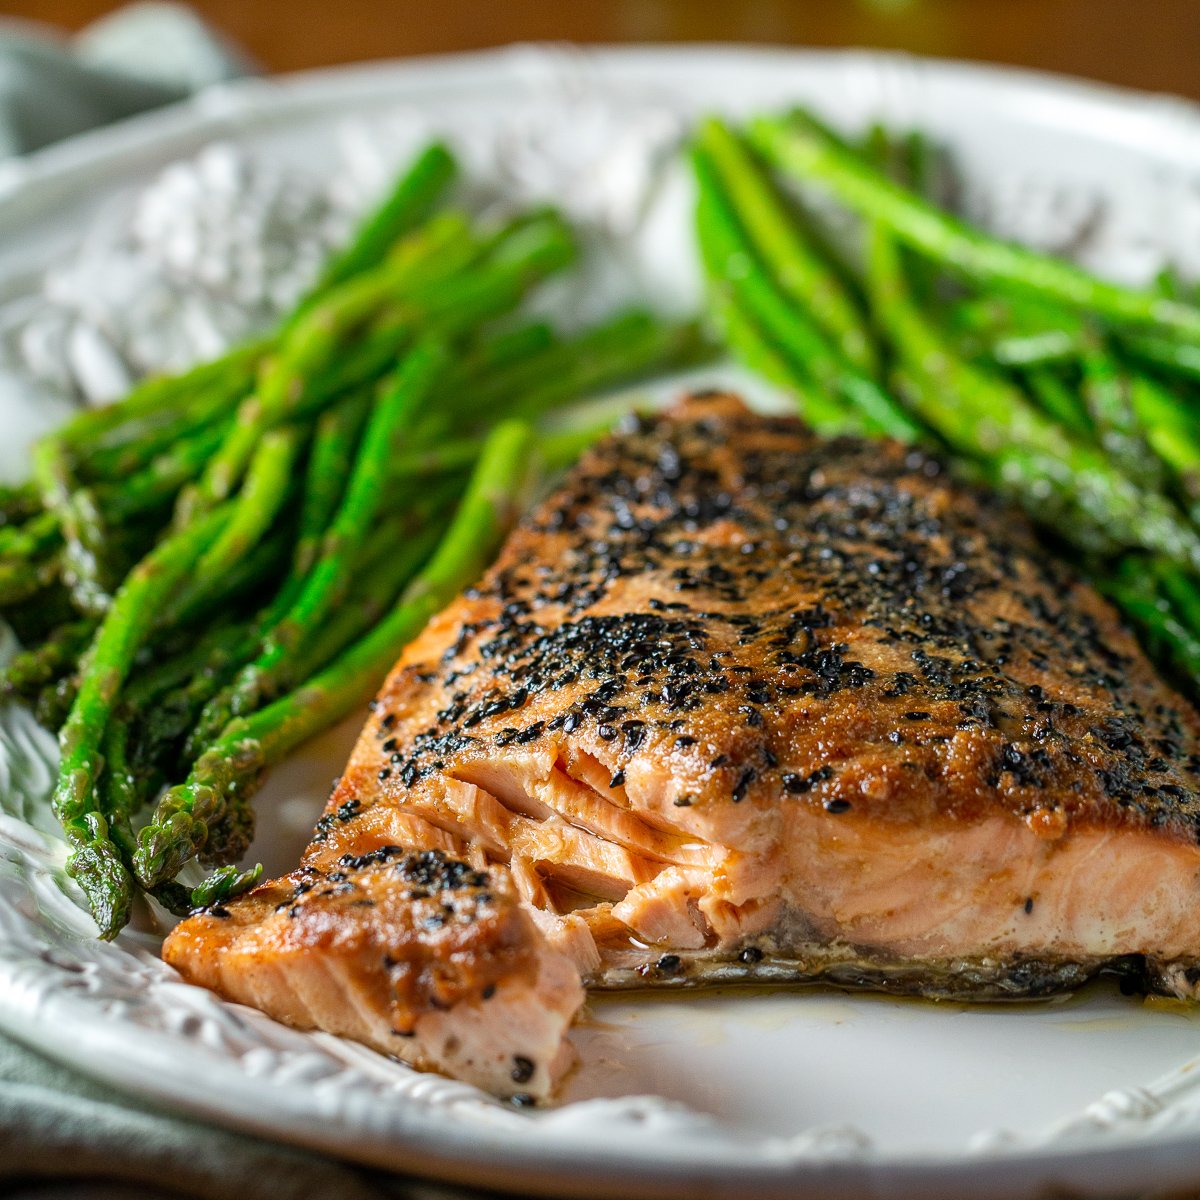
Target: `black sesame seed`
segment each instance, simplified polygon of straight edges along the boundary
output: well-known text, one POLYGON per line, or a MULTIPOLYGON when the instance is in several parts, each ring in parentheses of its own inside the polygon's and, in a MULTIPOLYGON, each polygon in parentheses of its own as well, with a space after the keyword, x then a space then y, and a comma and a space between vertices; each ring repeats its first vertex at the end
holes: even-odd
POLYGON ((753 767, 747 767, 742 770, 732 792, 732 799, 734 803, 739 803, 744 799, 750 783, 754 780, 756 773, 753 767))

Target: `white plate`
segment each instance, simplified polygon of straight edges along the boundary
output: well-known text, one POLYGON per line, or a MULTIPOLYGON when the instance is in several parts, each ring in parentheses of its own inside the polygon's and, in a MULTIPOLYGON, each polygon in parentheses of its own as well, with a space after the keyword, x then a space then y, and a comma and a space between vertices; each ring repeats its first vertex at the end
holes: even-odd
MULTIPOLYGON (((128 931, 113 946, 97 943, 61 870, 62 844, 36 828, 53 745, 12 707, 0 719, 0 1027, 114 1085, 223 1123, 385 1166, 495 1187, 561 1195, 928 1195, 1025 1196, 1056 1186, 1107 1194, 1200 1183, 1200 1024, 1189 1010, 1145 1004, 1100 986, 1065 1002, 1004 1008, 922 1004, 818 990, 596 1000, 575 1036, 584 1061, 558 1109, 518 1113, 461 1084, 419 1074, 325 1035, 302 1035, 181 983, 155 956, 156 938, 128 931)), ((1165 257, 1200 272, 1196 163, 1200 163, 1200 119, 1189 106, 1044 77, 886 56, 718 49, 581 52, 524 49, 233 85, 181 106, 0 168, 0 299, 29 291, 47 265, 64 259, 100 212, 119 211, 159 168, 220 136, 258 156, 320 174, 343 166, 347 136, 398 147, 425 125, 450 130, 503 191, 555 193, 607 243, 586 290, 591 301, 645 291, 678 306, 695 293, 686 245, 687 191, 679 171, 655 166, 686 116, 711 106, 738 113, 799 100, 818 103, 834 119, 857 124, 877 115, 923 126, 955 146, 971 181, 967 204, 1001 230, 1071 250, 1112 275, 1143 278, 1165 257)), ((290 868, 355 734, 353 721, 306 748, 275 774, 262 798, 263 833, 255 849, 271 870, 290 868)), ((45 417, 36 401, 0 392, 0 450, 12 458, 45 417)))

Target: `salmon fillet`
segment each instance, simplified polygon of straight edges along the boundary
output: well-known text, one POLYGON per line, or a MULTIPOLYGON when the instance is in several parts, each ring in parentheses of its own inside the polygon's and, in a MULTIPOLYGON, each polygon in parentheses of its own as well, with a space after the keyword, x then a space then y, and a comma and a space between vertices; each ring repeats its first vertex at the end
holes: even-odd
POLYGON ((451 1072, 503 1095, 547 1096, 570 1060, 563 1035, 587 987, 618 987, 754 980, 817 980, 932 996, 989 999, 1046 995, 1114 967, 1165 994, 1193 998, 1200 975, 1200 726, 1195 712, 1160 680, 1112 608, 1041 549, 1024 519, 992 496, 954 483, 931 456, 893 443, 818 439, 792 419, 756 417, 733 397, 707 394, 605 440, 516 531, 485 578, 427 625, 389 677, 298 872, 182 923, 163 952, 187 977, 296 1025, 338 1031, 417 1065, 451 1072))

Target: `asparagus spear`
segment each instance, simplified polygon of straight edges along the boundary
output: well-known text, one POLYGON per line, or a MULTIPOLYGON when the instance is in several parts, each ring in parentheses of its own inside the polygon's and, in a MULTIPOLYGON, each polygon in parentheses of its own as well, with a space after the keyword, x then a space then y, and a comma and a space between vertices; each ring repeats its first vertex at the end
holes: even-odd
MULTIPOLYGON (((941 201, 948 184, 948 174, 945 156, 923 131, 916 129, 907 132, 900 149, 903 165, 901 180, 921 197, 936 207, 943 207, 941 201)), ((914 294, 923 306, 936 300, 939 283, 936 265, 926 259, 918 258, 910 265, 914 294)))
POLYGON ((983 341, 986 354, 998 364, 1006 367, 1027 368, 1075 363, 1085 351, 1089 338, 1089 331, 1079 314, 1030 296, 994 295, 989 294, 956 304, 952 311, 952 321, 955 327, 970 333, 983 341))
POLYGON ((425 449, 411 450, 399 455, 392 460, 389 471, 390 477, 387 494, 389 498, 397 491, 403 493, 411 487, 414 478, 442 474, 449 471, 470 467, 477 459, 483 440, 477 436, 451 439, 443 439, 425 449))
MULTIPOLYGON (((369 628, 391 606, 400 585, 422 561, 445 528, 439 517, 420 517, 423 509, 437 514, 445 500, 460 493, 462 486, 433 488, 428 497, 435 503, 418 505, 410 518, 386 523, 371 534, 355 572, 356 590, 314 637, 298 653, 291 672, 298 679, 308 678, 369 628)), ((233 862, 242 856, 253 837, 254 811, 244 802, 230 806, 210 827, 201 857, 206 864, 233 862)))
POLYGON ((110 581, 99 553, 108 538, 94 494, 76 484, 65 441, 49 437, 38 444, 33 451, 33 475, 46 511, 55 517, 64 542, 62 563, 64 579, 78 608, 87 615, 102 616, 111 603, 110 581))
POLYGON ((656 370, 671 369, 695 361, 709 350, 698 327, 692 323, 670 324, 651 319, 636 331, 632 331, 622 344, 599 350, 589 334, 564 341, 560 358, 562 369, 524 392, 514 393, 509 401, 498 406, 497 414, 524 420, 535 419, 559 404, 595 394, 656 370))
MULTIPOLYGON (((335 360, 314 371, 305 381, 304 390, 309 398, 298 405, 297 414, 320 410, 328 399, 355 393, 393 368, 414 335, 413 306, 402 304, 386 309, 369 327, 360 342, 339 347, 335 360)), ((477 338, 446 382, 448 388, 462 386, 481 372, 514 361, 554 341, 550 328, 541 322, 477 338)), ((481 244, 473 236, 465 245, 453 247, 458 262, 485 261, 488 254, 506 249, 528 229, 544 233, 551 222, 542 217, 535 221, 520 219, 511 222, 481 244)), ((451 291, 452 304, 462 293, 451 291)), ((438 270, 446 270, 443 261, 438 270)))
POLYGON ((1083 396, 1100 444, 1133 480, 1143 486, 1156 490, 1162 486, 1163 478, 1161 463, 1150 450, 1131 400, 1129 380, 1096 332, 1090 331, 1086 341, 1082 359, 1083 375, 1083 396))
POLYGON ((1159 558, 1152 561, 1151 572, 1158 582, 1163 593, 1184 626, 1193 634, 1200 638, 1200 589, 1195 576, 1166 560, 1159 558))
POLYGON ((710 274, 725 281, 757 321, 816 386, 834 395, 840 395, 861 411, 866 429, 912 441, 919 428, 875 380, 847 361, 827 341, 803 311, 787 303, 747 250, 735 214, 731 211, 701 150, 693 151, 693 166, 701 191, 698 226, 702 254, 710 274))
POLYGON ((200 728, 215 737, 231 716, 243 715, 282 692, 293 680, 292 670, 297 649, 319 626, 344 593, 348 580, 347 567, 356 557, 379 509, 390 461, 404 431, 409 427, 446 367, 447 353, 439 343, 428 341, 416 347, 402 365, 393 384, 385 390, 369 420, 341 504, 324 539, 320 555, 292 607, 268 635, 261 655, 242 671, 231 693, 214 698, 201 717, 200 728))
POLYGON ((522 362, 555 344, 557 337, 552 327, 543 320, 519 324, 512 328, 482 335, 468 346, 462 361, 448 378, 447 388, 482 382, 494 371, 522 362))
POLYGON ((438 551, 385 620, 308 683, 248 717, 234 721, 196 763, 186 783, 171 789, 161 800, 150 823, 139 834, 135 866, 138 877, 147 888, 174 877, 182 865, 204 849, 209 829, 224 818, 231 805, 245 805, 262 772, 314 733, 348 713, 364 700, 390 667, 402 647, 433 613, 479 572, 515 514, 530 466, 532 439, 528 426, 505 422, 491 433, 463 500, 438 551))
POLYGON ((179 375, 151 377, 140 384, 122 400, 112 405, 80 412, 53 435, 77 454, 85 468, 89 446, 135 440, 142 428, 139 422, 147 418, 157 423, 163 410, 182 410, 199 395, 203 396, 219 388, 248 389, 253 385, 255 368, 272 342, 270 338, 261 338, 239 345, 213 361, 199 365, 179 375))
POLYGON ((1173 471, 1194 523, 1200 524, 1200 432, 1194 412, 1189 410, 1159 381, 1142 373, 1134 373, 1130 381, 1130 399, 1148 441, 1155 452, 1173 471))
POLYGON ((297 578, 306 576, 316 559, 324 533, 342 497, 350 463, 367 417, 369 397, 362 394, 322 414, 318 423, 306 473, 305 486, 292 571, 297 578))
POLYGON ((0 562, 12 565, 24 562, 34 562, 44 559, 58 549, 61 544, 58 519, 52 512, 40 511, 21 524, 0 527, 0 562))
MULTIPOLYGON (((416 258, 409 284, 419 281, 395 308, 398 324, 411 338, 422 328, 451 340, 483 321, 512 309, 532 285, 568 264, 576 253, 574 238, 560 218, 548 216, 504 236, 487 262, 465 275, 460 270, 466 263, 444 253, 431 260, 416 258)), ((283 420, 308 400, 309 386, 292 375, 284 364, 296 361, 289 352, 271 372, 270 404, 254 397, 245 406, 226 443, 211 462, 204 478, 181 511, 183 516, 196 507, 204 507, 227 493, 240 476, 252 447, 264 431, 283 420)), ((310 334, 317 336, 325 307, 325 301, 312 310, 294 332, 292 350, 310 364, 309 350, 296 349, 310 334)))
POLYGON ((84 890, 103 938, 111 939, 127 920, 134 885, 110 836, 108 823, 97 807, 95 792, 101 747, 121 687, 130 670, 138 648, 146 638, 154 616, 230 517, 227 509, 218 509, 160 546, 131 572, 113 601, 84 659, 78 694, 59 736, 61 763, 51 806, 62 826, 71 850, 66 869, 84 890))
POLYGON ((1130 354, 1143 361, 1166 372, 1191 380, 1200 380, 1200 344, 1159 335, 1140 333, 1132 334, 1126 333, 1121 336, 1122 345, 1130 354))
POLYGON ((814 386, 780 353, 750 315, 741 308, 731 290, 722 280, 710 282, 709 294, 712 308, 725 340, 733 353, 750 369, 762 375, 793 397, 800 415, 816 432, 827 435, 865 431, 861 415, 814 386))
POLYGON ((1167 660, 1191 685, 1194 693, 1197 679, 1200 679, 1200 638, 1183 624, 1174 613, 1169 602, 1154 590, 1152 574, 1139 571, 1136 560, 1131 560, 1130 565, 1118 574, 1099 577, 1096 582, 1138 627, 1151 648, 1158 656, 1167 660))
MULTIPOLYGON (((269 603, 250 622, 237 624, 213 642, 196 667, 185 672, 185 685, 156 701, 146 723, 148 743, 159 754, 164 747, 187 735, 183 753, 185 763, 195 759, 230 717, 227 694, 217 698, 238 671, 252 662, 262 651, 268 635, 291 610, 300 595, 310 569, 298 570, 293 552, 292 570, 269 603), (208 715, 200 721, 205 705, 210 705, 208 715)), ((462 485, 452 476, 443 482, 425 486, 416 500, 407 489, 386 492, 381 509, 400 513, 377 524, 368 534, 361 553, 362 561, 374 561, 385 549, 392 553, 458 495, 462 485)), ((351 470, 352 447, 337 469, 343 479, 351 470)), ((316 540, 314 550, 318 549, 326 529, 314 527, 316 540)), ((358 579, 360 564, 357 560, 348 570, 349 577, 358 579)), ((332 503, 339 502, 341 487, 332 503)))
POLYGON ((34 703, 34 712, 37 722, 44 728, 56 733, 62 728, 78 693, 79 683, 78 671, 65 675, 43 688, 34 703))
POLYGON ((122 700, 132 712, 153 721, 163 706, 164 698, 173 690, 204 674, 213 653, 243 631, 249 622, 243 615, 214 620, 212 625, 198 633, 194 630, 183 631, 189 638, 165 654, 143 655, 148 661, 139 660, 122 693, 122 700))
POLYGON ((763 261, 781 292, 807 312, 848 361, 874 375, 878 366, 872 340, 862 317, 838 275, 808 243, 741 139, 724 123, 712 117, 700 124, 696 137, 709 165, 743 224, 754 250, 763 261))
MULTIPOLYGON (((1112 538, 1126 546, 1160 552, 1176 562, 1200 570, 1200 538, 1166 498, 1133 485, 1098 449, 1072 441, 1064 431, 1032 409, 1018 390, 1001 377, 987 374, 957 358, 948 343, 919 312, 908 293, 895 243, 881 227, 871 241, 870 287, 874 311, 883 322, 919 386, 917 395, 921 416, 961 453, 986 461, 1017 454, 1026 462, 1036 457, 1044 486, 1069 491, 1069 501, 1112 538)), ((1069 539, 1080 532, 1069 528, 1061 530, 1069 539)))
MULTIPOLYGON (((161 749, 187 734, 182 757, 187 764, 197 759, 230 719, 229 696, 222 691, 231 684, 236 673, 259 657, 268 637, 293 606, 305 579, 292 575, 271 602, 250 624, 235 628, 213 646, 199 671, 194 671, 186 685, 158 700, 146 728, 152 745, 161 749)), ((436 523, 437 514, 460 495, 462 483, 452 475, 443 482, 425 487, 416 503, 409 494, 391 498, 402 515, 383 521, 370 533, 357 560, 347 574, 357 581, 362 563, 377 561, 383 553, 397 554, 396 547, 419 535, 428 522, 436 523)))
POLYGON ((229 425, 221 423, 180 441, 149 460, 142 468, 121 481, 96 485, 94 491, 102 513, 111 525, 125 525, 147 513, 169 504, 185 484, 199 476, 205 465, 224 440, 229 425))
POLYGON ((301 431, 292 425, 267 432, 256 451, 244 484, 233 502, 230 519, 205 551, 197 564, 191 580, 171 601, 159 620, 160 624, 186 621, 215 597, 227 592, 226 575, 250 553, 268 531, 287 499, 294 464, 302 446, 301 431))
POLYGON ((0 608, 11 608, 33 598, 59 578, 61 539, 58 518, 53 513, 42 511, 21 524, 0 527, 0 608))
POLYGON ((58 556, 33 561, 0 562, 0 608, 7 608, 29 601, 59 578, 60 566, 58 556))
POLYGON ((56 681, 77 664, 80 656, 93 637, 96 627, 95 619, 81 618, 60 626, 39 645, 23 650, 12 658, 8 665, 0 674, 0 695, 16 696, 29 701, 34 701, 42 689, 56 681))
POLYGON ((1068 433, 1081 440, 1088 441, 1094 439, 1094 431, 1086 409, 1076 390, 1070 388, 1053 369, 1048 367, 1039 367, 1029 371, 1022 376, 1029 390, 1044 412, 1064 428, 1068 433))
POLYGON ((247 363, 244 370, 209 386, 178 404, 147 414, 136 421, 119 427, 107 435, 98 435, 79 448, 73 447, 81 479, 90 483, 119 484, 185 443, 213 429, 227 426, 241 401, 253 390, 255 375, 254 364, 247 363))
MULTIPOLYGON (((636 367, 624 368, 627 347, 640 344, 661 325, 648 311, 631 309, 619 313, 598 325, 577 335, 540 346, 527 356, 485 367, 478 378, 447 380, 446 390, 456 417, 468 420, 490 417, 521 399, 554 387, 568 376, 577 379, 594 370, 611 378, 625 370, 625 374, 636 373, 636 367), (464 398, 469 401, 469 408, 464 408, 461 402, 464 398), (451 396, 456 387, 462 396, 451 396), (590 366, 580 367, 586 361, 590 366)), ((447 429, 453 428, 453 418, 439 423, 447 429)))
POLYGON ((27 521, 41 510, 40 500, 33 486, 12 487, 0 484, 0 529, 10 526, 15 526, 27 521))
MULTIPOLYGON (((412 310, 401 305, 386 310, 368 331, 360 347, 348 346, 337 357, 336 361, 314 373, 307 382, 306 389, 315 399, 325 396, 335 396, 370 383, 392 367, 413 335, 412 310)), ((543 347, 554 339, 549 327, 541 322, 496 334, 488 334, 476 339, 446 383, 448 387, 459 386, 482 371, 514 361, 543 347)), ((474 238, 467 246, 464 260, 487 262, 487 256, 503 249, 532 226, 544 230, 548 221, 543 217, 535 221, 513 220, 479 245, 474 238)))
POLYGON ((789 175, 821 186, 863 216, 878 220, 903 242, 966 278, 1029 292, 1093 313, 1116 323, 1163 330, 1191 342, 1200 341, 1200 308, 1099 279, 1071 264, 989 236, 886 178, 799 111, 784 118, 762 116, 751 123, 749 136, 765 157, 789 175))
POLYGON ((109 839, 120 855, 123 863, 128 864, 136 850, 136 841, 133 833, 131 821, 141 803, 138 781, 128 761, 129 726, 124 720, 114 719, 107 726, 103 739, 103 771, 98 784, 98 811, 107 826, 109 839))
MULTIPOLYGON (((95 489, 104 516, 114 524, 122 524, 173 500, 182 486, 199 477, 230 431, 228 421, 214 419, 209 425, 194 429, 148 460, 132 476, 117 483, 100 484, 95 489)), ((298 405, 294 414, 297 419, 308 419, 311 409, 319 409, 331 402, 341 405, 340 395, 350 392, 347 402, 357 397, 365 402, 365 397, 354 391, 370 384, 395 363, 402 347, 410 335, 409 327, 392 322, 372 330, 361 345, 349 346, 334 365, 314 376, 307 386, 308 400, 298 405)))
MULTIPOLYGON (((265 364, 257 387, 240 408, 235 421, 219 451, 210 460, 201 481, 182 498, 176 524, 185 524, 191 515, 225 499, 237 485, 258 442, 269 429, 290 419, 314 390, 312 379, 319 367, 328 363, 344 340, 382 310, 386 302, 405 296, 416 282, 439 283, 461 271, 475 251, 475 242, 462 218, 451 213, 415 235, 407 253, 379 267, 368 276, 352 278, 322 295, 318 301, 291 324, 275 355, 265 364)), ((410 336, 412 319, 422 311, 418 300, 400 329, 402 337, 410 336)))
POLYGON ((273 359, 268 362, 256 389, 259 401, 269 409, 285 408, 303 391, 317 368, 325 365, 350 334, 357 331, 389 305, 412 294, 415 289, 438 285, 458 274, 476 258, 480 246, 466 218, 456 212, 439 215, 398 247, 394 253, 372 270, 347 281, 323 295, 317 303, 292 322, 273 359))
POLYGON ((319 299, 347 280, 375 267, 399 237, 413 229, 428 216, 457 175, 457 164, 451 152, 443 143, 434 142, 421 151, 381 203, 368 215, 347 246, 327 263, 310 295, 297 311, 296 319, 306 314, 319 299))
POLYGON ((197 723, 204 708, 259 651, 265 631, 276 619, 277 606, 272 605, 261 615, 245 623, 238 623, 216 636, 197 653, 197 669, 178 681, 177 686, 168 686, 150 706, 146 701, 139 705, 139 722, 136 758, 146 765, 161 764, 168 771, 184 770, 201 752, 210 739, 197 723))
POLYGON ((391 538, 377 548, 374 554, 365 554, 356 571, 356 584, 347 599, 299 652, 293 668, 294 677, 302 681, 314 676, 347 647, 366 634, 392 607, 403 588, 429 556, 445 532, 446 520, 429 522, 405 541, 398 544, 391 538))

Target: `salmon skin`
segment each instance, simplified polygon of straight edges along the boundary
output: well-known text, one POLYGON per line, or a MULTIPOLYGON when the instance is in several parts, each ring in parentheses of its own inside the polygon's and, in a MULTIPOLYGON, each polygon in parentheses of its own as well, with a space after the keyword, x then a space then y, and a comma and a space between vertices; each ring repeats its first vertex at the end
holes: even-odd
POLYGON ((339 1031, 420 1066, 448 1071, 503 1095, 546 1096, 570 1062, 564 1034, 588 987, 815 980, 929 996, 986 999, 1036 996, 1076 986, 1105 968, 1132 972, 1152 991, 1193 999, 1200 974, 1200 745, 1196 713, 1161 681, 1111 608, 1040 547, 1024 519, 992 496, 951 481, 935 458, 892 442, 816 438, 794 420, 753 415, 733 396, 696 396, 601 443, 515 531, 489 573, 428 625, 390 675, 297 873, 182 923, 164 953, 189 978, 297 1025, 339 1031))

